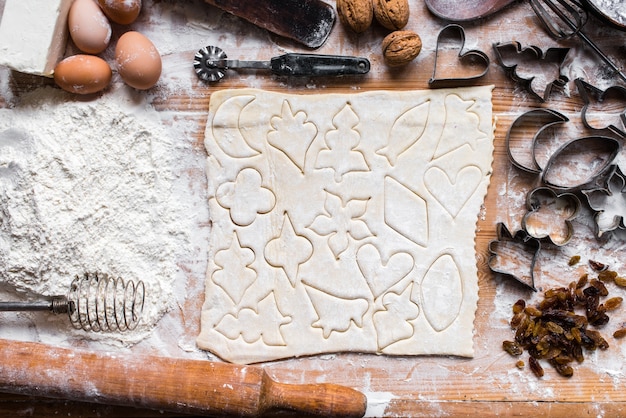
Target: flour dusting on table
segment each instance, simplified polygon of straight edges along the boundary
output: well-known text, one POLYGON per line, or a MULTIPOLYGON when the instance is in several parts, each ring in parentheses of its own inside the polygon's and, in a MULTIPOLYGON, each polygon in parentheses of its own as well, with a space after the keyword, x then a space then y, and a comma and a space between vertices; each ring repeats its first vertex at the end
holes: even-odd
POLYGON ((145 311, 138 331, 122 337, 132 342, 154 326, 168 308, 180 254, 189 247, 190 213, 185 200, 175 194, 173 188, 178 176, 177 170, 187 142, 170 137, 153 110, 143 104, 135 104, 121 94, 104 96, 94 101, 73 101, 64 93, 54 89, 37 89, 12 109, 0 109, 0 280, 9 294, 26 299, 40 299, 45 296, 65 295, 74 276, 83 272, 100 271, 129 280, 143 280, 147 290, 145 311))

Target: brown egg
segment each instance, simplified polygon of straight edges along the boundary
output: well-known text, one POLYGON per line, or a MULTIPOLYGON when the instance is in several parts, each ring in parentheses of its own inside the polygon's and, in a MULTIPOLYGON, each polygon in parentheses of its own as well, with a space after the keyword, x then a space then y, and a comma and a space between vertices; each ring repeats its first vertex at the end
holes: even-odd
POLYGON ((74 0, 68 14, 68 27, 70 35, 75 44, 81 51, 91 54, 97 54, 105 50, 110 41, 112 31, 110 23, 98 5, 94 0, 74 0))
POLYGON ((153 87, 157 82, 161 74, 162 64, 160 55, 156 48, 151 41, 139 32, 132 31, 126 33, 120 37, 117 43, 115 51, 115 58, 117 69, 119 74, 126 84, 137 89, 144 90, 153 87))
POLYGON ((99 5, 107 16, 114 22, 125 25, 129 24, 135 21, 140 12, 142 4, 142 0, 98 0, 99 5))
POLYGON ((107 62, 97 56, 87 55, 75 55, 64 59, 55 67, 54 74, 55 83, 64 90, 72 93, 83 94, 89 94, 99 92, 108 86, 111 80, 112 72, 107 62))

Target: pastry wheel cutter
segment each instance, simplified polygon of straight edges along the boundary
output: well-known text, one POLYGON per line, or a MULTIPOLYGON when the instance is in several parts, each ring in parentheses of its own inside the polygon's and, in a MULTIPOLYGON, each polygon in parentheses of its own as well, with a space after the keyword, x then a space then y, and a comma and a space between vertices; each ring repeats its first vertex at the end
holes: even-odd
POLYGON ((196 74, 202 81, 215 82, 220 80, 225 76, 228 69, 245 69, 268 70, 273 74, 280 76, 328 76, 359 75, 368 73, 370 69, 370 63, 368 59, 361 57, 329 55, 294 53, 289 53, 272 58, 267 61, 249 61, 228 59, 224 51, 216 46, 206 46, 198 51, 195 55, 193 63, 196 74))

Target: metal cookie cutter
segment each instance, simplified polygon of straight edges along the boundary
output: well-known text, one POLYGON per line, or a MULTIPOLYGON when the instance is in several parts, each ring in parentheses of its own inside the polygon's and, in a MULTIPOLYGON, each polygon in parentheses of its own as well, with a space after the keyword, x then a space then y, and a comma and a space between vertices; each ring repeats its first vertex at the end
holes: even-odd
POLYGON ((520 84, 536 98, 542 102, 547 100, 553 88, 563 89, 569 80, 561 71, 562 64, 570 48, 549 48, 544 52, 538 47, 534 46, 522 47, 519 42, 513 41, 509 43, 498 43, 494 44, 494 48, 498 62, 505 70, 507 74, 511 79, 520 84), (547 83, 542 93, 538 91, 533 82, 536 78, 535 74, 537 71, 536 65, 545 66, 545 63, 557 68, 556 75, 551 82, 547 83), (524 69, 525 64, 534 64, 535 68, 524 69))
POLYGON ((428 83, 430 88, 449 87, 454 87, 467 84, 470 81, 478 79, 482 77, 487 73, 490 63, 489 57, 484 52, 477 50, 473 50, 463 51, 465 43, 465 32, 462 26, 455 24, 450 24, 442 29, 438 35, 435 56, 435 61, 433 74, 428 83), (445 49, 451 49, 458 50, 458 62, 463 71, 467 70, 471 71, 470 75, 446 77, 439 77, 437 68, 440 59, 441 53, 445 49))
POLYGON ((221 48, 214 46, 208 46, 199 50, 195 55, 193 63, 196 74, 201 80, 209 82, 217 82, 225 76, 228 69, 247 69, 268 70, 278 76, 325 76, 358 75, 369 73, 370 63, 368 59, 360 57, 291 53, 272 58, 268 61, 251 61, 229 60, 221 48))
POLYGON ((506 146, 509 158, 513 165, 518 168, 529 173, 539 175, 544 170, 537 161, 535 150, 538 139, 542 132, 554 125, 570 121, 566 116, 554 110, 546 108, 537 108, 524 113, 513 122, 508 131, 506 137, 506 146), (526 141, 528 137, 532 138, 531 142, 529 147, 526 141))
POLYGON ((626 180, 619 167, 613 166, 608 175, 605 186, 593 189, 581 191, 586 197, 590 207, 595 213, 594 220, 596 224, 596 236, 601 239, 605 233, 613 231, 617 229, 626 229, 625 218, 626 220, 626 180))
POLYGON ((582 122, 587 128, 597 130, 608 130, 612 133, 622 137, 626 137, 626 88, 618 85, 612 86, 603 91, 579 78, 575 80, 579 94, 585 103, 581 111, 582 122), (602 126, 595 125, 587 116, 588 109, 593 103, 604 104, 611 108, 617 108, 619 112, 615 118, 617 122, 602 125, 602 126))
POLYGON ((571 140, 563 145, 553 153, 547 163, 542 175, 542 180, 544 184, 558 190, 574 190, 591 187, 597 187, 597 182, 611 165, 621 149, 621 142, 613 138, 604 136, 590 136, 571 140))
POLYGON ((522 220, 522 228, 532 237, 540 240, 544 239, 557 246, 562 246, 568 243, 572 238, 574 231, 572 222, 577 216, 580 210, 581 204, 579 199, 574 194, 568 193, 564 193, 558 194, 551 189, 546 187, 538 187, 527 194, 526 204, 528 211, 524 216, 522 220))
POLYGON ((524 230, 519 230, 513 235, 503 223, 496 224, 497 239, 489 242, 489 254, 488 265, 493 272, 512 279, 529 289, 533 291, 537 291, 534 284, 534 269, 541 247, 540 241, 532 237, 524 230))

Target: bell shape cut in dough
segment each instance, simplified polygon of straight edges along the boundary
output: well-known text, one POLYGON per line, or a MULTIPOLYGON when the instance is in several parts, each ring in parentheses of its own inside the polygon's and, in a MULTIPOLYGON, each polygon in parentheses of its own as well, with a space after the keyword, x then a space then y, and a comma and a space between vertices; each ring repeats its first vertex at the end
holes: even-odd
POLYGON ((198 346, 228 361, 243 364, 341 351, 393 355, 440 355, 473 356, 474 319, 478 300, 478 278, 475 253, 475 227, 489 185, 493 155, 494 126, 491 100, 492 86, 398 92, 382 91, 342 94, 291 94, 250 89, 221 90, 212 94, 206 132, 208 199, 212 224, 198 346))

